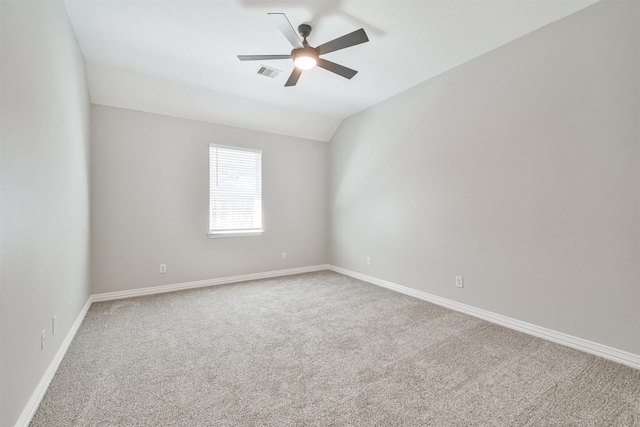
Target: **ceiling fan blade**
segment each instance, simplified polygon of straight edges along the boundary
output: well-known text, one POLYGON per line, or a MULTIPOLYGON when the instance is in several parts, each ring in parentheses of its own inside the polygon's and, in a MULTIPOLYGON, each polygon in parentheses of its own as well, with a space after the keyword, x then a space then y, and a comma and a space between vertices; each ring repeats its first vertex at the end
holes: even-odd
POLYGON ((285 84, 285 87, 294 86, 295 86, 299 78, 302 73, 302 70, 296 67, 295 66, 289 78, 285 84))
POLYGON ((285 59, 289 59, 293 56, 289 55, 237 55, 238 59, 242 61, 266 60, 285 59))
POLYGON ((272 20, 294 48, 302 48, 303 44, 299 38, 297 33, 292 26, 288 19, 284 13, 268 13, 268 14, 272 20))
POLYGON ((316 47, 317 52, 321 55, 338 50, 346 48, 363 43, 368 42, 369 40, 364 30, 362 28, 353 32, 337 38, 321 45, 316 47))
POLYGON ((343 66, 326 60, 321 58, 319 58, 317 62, 317 66, 318 66, 348 79, 350 79, 357 74, 357 71, 343 66))

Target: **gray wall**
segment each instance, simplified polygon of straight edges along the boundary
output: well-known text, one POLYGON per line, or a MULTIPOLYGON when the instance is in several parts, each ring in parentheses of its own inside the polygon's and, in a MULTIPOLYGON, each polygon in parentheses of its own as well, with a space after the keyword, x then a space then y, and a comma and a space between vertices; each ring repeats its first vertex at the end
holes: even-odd
POLYGON ((92 109, 91 272, 93 293, 109 292, 322 264, 327 263, 327 143, 283 136, 123 109, 94 105, 92 109), (262 236, 208 239, 208 143, 263 149, 263 223, 265 231, 262 236), (167 263, 167 274, 158 274, 159 263, 167 263), (288 252, 288 261, 281 261, 281 252, 288 252))
POLYGON ((640 355, 639 206, 639 14, 637 2, 602 2, 464 64, 344 121, 330 144, 330 262, 335 265, 640 355), (465 289, 455 288, 455 275, 464 275, 465 289), (366 266, 366 256, 374 258, 372 266, 366 266))
POLYGON ((1 162, 1 245, 0 302, 1 378, 0 426, 11 426, 15 423, 89 296, 88 266, 89 212, 89 118, 90 108, 83 59, 61 2, 17 2, 1 1, 1 162), (40 350, 40 331, 47 330, 46 348, 40 350), (57 315, 57 334, 51 336, 51 317, 57 315))

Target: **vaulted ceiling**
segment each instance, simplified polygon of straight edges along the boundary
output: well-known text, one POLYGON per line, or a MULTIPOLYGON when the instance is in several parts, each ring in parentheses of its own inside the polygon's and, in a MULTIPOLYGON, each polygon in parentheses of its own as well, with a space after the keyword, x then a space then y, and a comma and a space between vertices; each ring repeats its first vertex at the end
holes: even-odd
POLYGON ((598 0, 419 1, 387 0, 307 0, 127 1, 99 0, 89 1, 67 0, 65 6, 86 61, 91 99, 95 103, 200 120, 263 131, 328 141, 343 119, 450 69, 592 4, 598 0), (295 29, 301 23, 309 23, 314 28, 308 40, 313 47, 363 27, 370 42, 327 54, 324 58, 359 71, 350 81, 318 67, 303 73, 296 87, 283 87, 294 65, 290 59, 252 62, 239 62, 237 54, 289 54, 293 47, 268 17, 269 12, 284 12, 295 29), (271 78, 256 73, 262 65, 281 70, 279 77, 271 78))

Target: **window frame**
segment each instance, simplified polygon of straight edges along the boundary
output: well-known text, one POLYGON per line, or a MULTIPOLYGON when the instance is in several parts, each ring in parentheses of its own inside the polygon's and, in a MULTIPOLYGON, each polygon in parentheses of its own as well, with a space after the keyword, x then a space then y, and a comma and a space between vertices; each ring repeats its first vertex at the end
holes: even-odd
POLYGON ((250 148, 226 145, 214 143, 209 143, 209 214, 209 230, 207 234, 209 238, 247 237, 260 236, 264 233, 263 213, 262 182, 262 167, 263 161, 262 156, 263 150, 259 149, 250 148), (260 198, 260 228, 256 228, 240 229, 242 228, 223 230, 225 229, 220 229, 216 230, 212 229, 212 225, 211 220, 213 208, 212 205, 212 188, 211 184, 212 180, 211 155, 211 148, 219 148, 243 152, 259 153, 260 157, 260 190, 259 194, 260 198))

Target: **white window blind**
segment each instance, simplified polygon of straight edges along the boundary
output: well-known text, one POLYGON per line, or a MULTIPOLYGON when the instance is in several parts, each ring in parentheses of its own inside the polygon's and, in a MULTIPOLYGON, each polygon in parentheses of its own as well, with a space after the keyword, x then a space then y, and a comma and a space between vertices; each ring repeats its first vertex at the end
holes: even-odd
POLYGON ((210 235, 244 233, 262 232, 261 161, 262 154, 261 150, 242 149, 210 144, 209 151, 210 173, 210 235))

